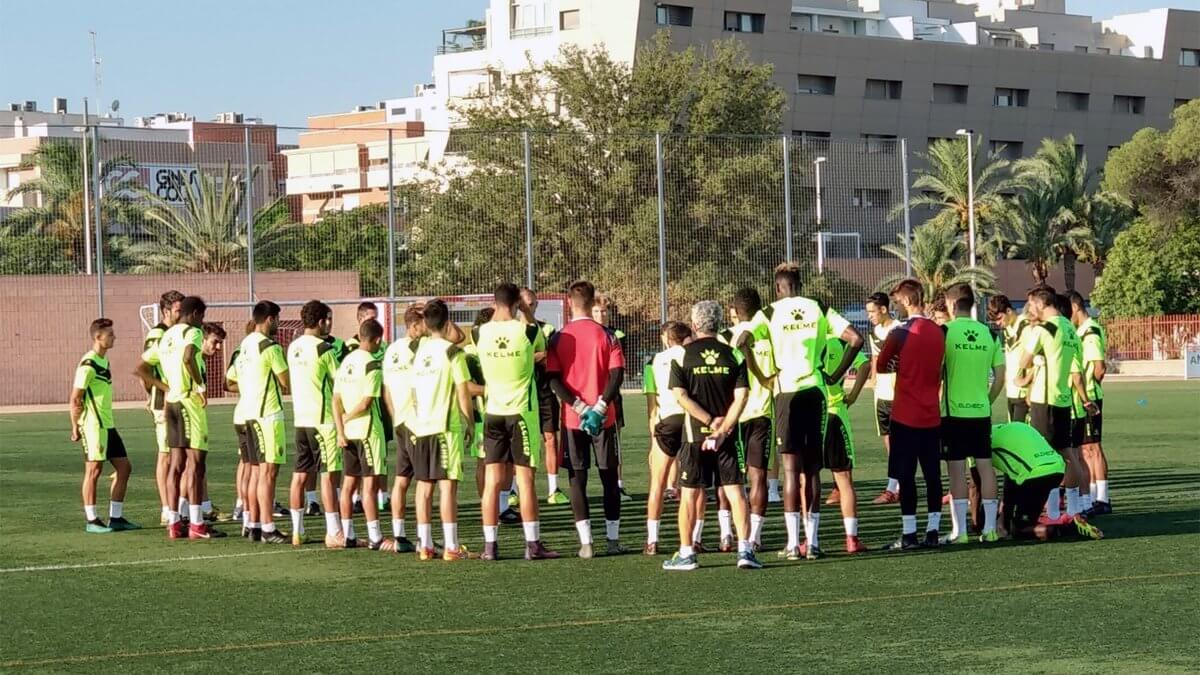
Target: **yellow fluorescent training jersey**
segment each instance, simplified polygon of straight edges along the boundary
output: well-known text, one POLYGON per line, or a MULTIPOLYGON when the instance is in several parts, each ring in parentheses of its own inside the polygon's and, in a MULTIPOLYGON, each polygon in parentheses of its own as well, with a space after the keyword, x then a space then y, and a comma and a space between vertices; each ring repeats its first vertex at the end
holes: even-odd
POLYGON ((398 426, 402 424, 407 425, 412 418, 413 412, 412 391, 409 380, 409 372, 421 340, 403 336, 387 347, 382 359, 382 378, 384 390, 391 400, 395 415, 394 424, 398 426))
POLYGON ((382 366, 380 361, 361 349, 356 349, 345 358, 338 370, 335 380, 334 391, 341 399, 343 410, 349 411, 361 405, 364 400, 371 398, 376 399, 365 411, 352 418, 344 418, 344 428, 347 439, 362 440, 376 434, 382 435, 382 430, 378 399, 382 388, 382 366))
POLYGON ((670 375, 673 363, 681 364, 685 348, 681 345, 676 345, 658 353, 654 356, 651 365, 653 393, 657 396, 658 409, 657 414, 659 420, 685 413, 680 405, 677 398, 669 387, 670 375))
POLYGON ((180 402, 197 394, 195 387, 203 382, 194 382, 191 375, 184 365, 185 348, 190 345, 195 348, 194 362, 202 378, 206 372, 202 349, 203 339, 201 328, 184 323, 171 326, 163 335, 158 345, 158 357, 168 389, 166 402, 180 402))
POLYGON ((83 411, 79 419, 80 426, 88 426, 106 429, 114 427, 112 408, 112 380, 108 358, 99 355, 94 351, 89 351, 82 358, 76 369, 72 388, 84 391, 83 411))
POLYGON ((409 377, 412 393, 413 413, 408 423, 408 428, 414 436, 423 437, 462 429, 464 421, 457 400, 456 386, 471 380, 465 355, 462 350, 442 337, 423 338, 414 356, 409 377))
MULTIPOLYGON (((143 351, 140 359, 151 367, 152 372, 159 380, 163 380, 164 376, 160 363, 158 352, 158 346, 164 333, 168 328, 165 324, 159 323, 148 331, 144 340, 143 351)), ((165 393, 153 386, 148 393, 148 403, 151 410, 162 410, 165 393)))
POLYGON ((476 341, 482 373, 486 382, 485 413, 502 416, 517 415, 536 409, 537 402, 533 387, 534 371, 534 353, 545 350, 545 337, 536 325, 528 325, 517 319, 499 321, 494 320, 477 327, 476 341))
MULTIPOLYGON (((738 421, 743 422, 762 417, 770 417, 773 413, 773 395, 771 389, 760 382, 747 365, 747 374, 749 382, 749 393, 746 405, 738 421)), ((766 378, 770 378, 776 374, 772 343, 768 340, 757 340, 752 343, 752 354, 755 364, 766 378)), ((733 326, 730 332, 730 343, 741 358, 741 353, 736 346, 743 332, 753 334, 753 325, 749 320, 733 326)))
POLYGON ((253 332, 244 338, 239 347, 236 365, 236 373, 239 389, 238 410, 234 412, 245 420, 272 418, 282 414, 282 391, 277 377, 289 369, 281 346, 269 337, 257 332, 253 332))
POLYGON ((778 376, 777 380, 780 393, 792 393, 824 385, 820 372, 821 361, 828 335, 840 336, 850 323, 834 310, 813 299, 794 296, 778 300, 757 313, 752 322, 755 340, 766 339, 770 341, 778 376))
POLYGON ((1011 325, 1004 327, 1003 332, 1004 350, 1006 373, 1006 397, 1010 399, 1024 399, 1028 393, 1028 387, 1021 387, 1014 384, 1018 374, 1022 351, 1022 342, 1025 332, 1030 325, 1025 315, 1021 313, 1011 325))
POLYGON ((287 358, 294 415, 294 425, 298 428, 314 428, 318 426, 333 424, 332 407, 333 382, 337 372, 336 347, 328 341, 318 337, 306 334, 298 337, 291 342, 288 349, 287 358))

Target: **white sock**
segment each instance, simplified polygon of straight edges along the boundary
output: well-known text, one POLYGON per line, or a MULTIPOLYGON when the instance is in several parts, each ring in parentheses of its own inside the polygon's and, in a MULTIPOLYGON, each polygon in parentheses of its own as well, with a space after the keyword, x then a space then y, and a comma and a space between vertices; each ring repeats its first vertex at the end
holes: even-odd
POLYGON ((168 524, 172 525, 180 521, 180 516, 178 511, 168 511, 168 524))
POLYGON ((98 518, 95 504, 94 504, 84 506, 85 516, 88 521, 98 520, 98 518))
POLYGON ((353 519, 342 519, 341 522, 343 532, 347 540, 351 540, 355 539, 354 523, 353 519))
POLYGON ((374 520, 366 522, 369 541, 374 542, 378 541, 382 539, 381 529, 378 520, 374 520))
POLYGON ((751 545, 749 540, 743 540, 739 539, 738 542, 738 550, 737 548, 739 554, 749 552, 751 549, 751 545))
POLYGON ((238 497, 236 500, 235 505, 235 509, 240 509, 244 508, 244 502, 242 498, 238 497))
POLYGON ((805 526, 806 542, 809 548, 819 547, 819 536, 818 536, 820 516, 820 512, 811 512, 805 514, 805 526))
POLYGON ((786 549, 790 551, 796 548, 799 544, 800 512, 785 512, 784 515, 787 538, 786 549))
POLYGON ((340 525, 338 513, 325 512, 326 526, 326 530, 327 536, 332 536, 336 537, 340 532, 340 525))
POLYGON ((459 548, 457 533, 457 523, 443 523, 444 545, 445 550, 452 550, 457 551, 459 548))
POLYGON ((983 531, 985 532, 991 532, 996 530, 997 522, 998 500, 994 499, 986 499, 982 501, 985 521, 983 531))
POLYGON ((732 536, 732 529, 731 510, 718 510, 718 520, 720 532, 720 536, 722 540, 728 537, 732 536))
POLYGON ((764 516, 758 514, 750 513, 750 540, 761 545, 762 533, 762 529, 764 521, 764 516))
POLYGON ((381 491, 376 494, 377 504, 377 508, 382 510, 385 506, 388 498, 386 492, 381 491))
POLYGON ((620 520, 606 520, 606 538, 609 540, 619 540, 619 532, 620 520))
POLYGON ((361 502, 361 494, 357 491, 355 491, 352 497, 352 501, 357 504, 361 502))
POLYGON ((406 538, 406 528, 404 519, 392 519, 393 536, 397 538, 406 538))
POLYGON ((618 480, 618 487, 621 491, 622 490, 624 489, 624 485, 623 480, 619 479, 618 480))
POLYGON ((660 520, 647 520, 647 543, 657 543, 659 534, 659 528, 660 520))
POLYGON ((888 481, 886 491, 898 494, 899 490, 899 484, 897 479, 888 477, 888 481))
POLYGON ((499 500, 498 502, 500 513, 502 513, 509 508, 509 504, 510 490, 501 490, 499 496, 499 500))
POLYGON ((303 532, 303 511, 300 509, 290 509, 290 512, 293 529, 298 534, 303 532))
POLYGON ((1095 501, 1105 502, 1109 502, 1109 488, 1107 479, 1097 480, 1093 492, 1095 496, 1095 501))
POLYGON ((547 477, 548 494, 554 494, 558 489, 558 478, 557 474, 548 474, 547 477))
POLYGON ((253 521, 248 524, 249 525, 249 529, 256 530, 261 530, 262 528, 262 524, 258 522, 253 522, 253 521))
POLYGON ((774 495, 779 495, 779 480, 776 478, 768 478, 768 490, 769 494, 774 495))
POLYGON ((1089 494, 1095 495, 1097 491, 1097 481, 1092 481, 1089 485, 1089 494))
POLYGON ((1091 493, 1080 493, 1080 505, 1081 511, 1085 511, 1085 512, 1093 506, 1093 499, 1091 493))
POLYGON ((964 499, 952 499, 952 507, 951 511, 952 521, 952 529, 951 538, 957 538, 965 534, 967 530, 966 522, 968 505, 968 500, 964 499))
POLYGON ((161 513, 163 517, 169 519, 170 515, 172 512, 170 508, 164 505, 161 509, 161 513))
POLYGON ((679 551, 680 557, 689 557, 694 555, 694 550, 693 546, 682 546, 681 544, 679 551))
POLYGON ((845 532, 848 537, 856 537, 858 533, 858 517, 844 517, 843 521, 845 532))
POLYGON ((498 531, 498 526, 490 526, 484 525, 483 528, 485 542, 489 543, 493 543, 497 541, 498 531))
POLYGON ((318 503, 318 495, 317 491, 306 491, 305 495, 306 497, 306 506, 309 505, 318 503))
MULTIPOLYGON (((526 542, 537 542, 540 538, 540 525, 539 521, 532 521, 528 522, 524 522, 523 526, 526 542)), ((590 528, 589 530, 589 544, 590 542, 590 528)))
POLYGON ((418 522, 417 527, 419 546, 426 549, 433 549, 432 536, 432 523, 422 523, 418 522))
POLYGON ((938 531, 940 527, 940 522, 941 514, 939 510, 938 512, 931 512, 927 514, 927 531, 938 531))
POLYGON ((276 531, 276 527, 273 521, 268 523, 263 523, 261 527, 263 533, 270 533, 276 531))
POLYGON ((915 515, 902 515, 902 533, 906 535, 915 534, 917 526, 917 519, 915 515))
POLYGON ((1079 514, 1081 510, 1080 503, 1080 495, 1078 487, 1071 487, 1066 489, 1067 515, 1072 517, 1079 514))
POLYGON ((593 542, 590 520, 583 520, 575 521, 575 525, 579 539, 581 545, 591 545, 593 542))
POLYGON ((243 526, 248 527, 250 520, 250 513, 248 509, 244 509, 242 515, 243 526))
POLYGON ((208 514, 212 512, 213 508, 210 500, 204 500, 202 503, 202 511, 204 514, 208 514))
POLYGON ((1060 496, 1059 488, 1056 487, 1050 491, 1046 504, 1047 517, 1051 520, 1057 520, 1061 518, 1060 496))
POLYGON ((178 512, 182 513, 189 511, 189 504, 188 500, 184 497, 179 497, 177 507, 178 512))
POLYGON ((202 507, 199 505, 189 505, 189 517, 192 525, 199 525, 203 523, 203 518, 202 507))
POLYGON ((110 518, 123 518, 123 502, 119 501, 111 501, 109 512, 110 518))
POLYGON ((693 529, 693 541, 694 543, 702 541, 702 538, 705 521, 701 520, 697 520, 694 524, 693 529))

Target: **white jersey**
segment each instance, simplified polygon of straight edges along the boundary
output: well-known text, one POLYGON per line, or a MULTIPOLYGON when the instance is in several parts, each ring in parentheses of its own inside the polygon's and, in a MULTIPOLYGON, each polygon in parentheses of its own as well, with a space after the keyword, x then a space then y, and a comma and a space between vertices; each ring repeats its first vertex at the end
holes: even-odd
MULTIPOLYGON (((895 385, 895 373, 880 373, 876 372, 875 377, 874 397, 878 401, 892 401, 894 397, 895 385)), ((869 338, 871 353, 873 358, 878 355, 889 333, 902 323, 893 318, 887 326, 877 325, 871 327, 869 338)))

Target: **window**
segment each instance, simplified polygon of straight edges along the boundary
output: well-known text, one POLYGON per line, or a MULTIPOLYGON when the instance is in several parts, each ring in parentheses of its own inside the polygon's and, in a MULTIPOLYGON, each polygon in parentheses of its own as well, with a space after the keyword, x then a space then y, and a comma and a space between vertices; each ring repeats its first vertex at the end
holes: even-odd
POLYGON ((1009 48, 1013 46, 1012 39, 1005 37, 994 37, 992 41, 993 46, 998 47, 1009 48))
POLYGON ((865 151, 871 153, 894 154, 896 149, 896 136, 885 134, 862 134, 862 137, 865 141, 865 151))
POLYGON ((996 140, 990 142, 990 150, 993 155, 1000 158, 1010 160, 1021 159, 1023 147, 1023 142, 1019 141, 1006 141, 996 140))
POLYGON ((791 30, 805 32, 813 32, 814 15, 802 13, 792 13, 789 26, 791 30))
POLYGON ((1038 43, 1035 48, 1035 49, 1043 51, 1054 51, 1054 44, 1050 43, 1038 43))
POLYGON ((1087 111, 1089 107, 1089 103, 1090 95, 1087 93, 1062 91, 1057 91, 1057 96, 1056 109, 1060 111, 1087 111))
POLYGON ((763 33, 765 25, 765 14, 757 13, 734 12, 728 11, 724 15, 724 30, 734 32, 763 33))
POLYGON ((553 32, 552 17, 549 13, 547 0, 514 0, 510 10, 511 24, 510 37, 515 39, 532 37, 547 34, 553 32))
POLYGON ((1185 48, 1180 50, 1179 65, 1193 67, 1200 67, 1200 49, 1187 49, 1185 48))
POLYGON ((1076 143, 1074 146, 1075 153, 1077 158, 1081 158, 1085 156, 1085 145, 1076 143))
POLYGON ((801 94, 826 95, 832 95, 835 93, 836 81, 836 77, 813 75, 799 74, 796 93, 801 94))
POLYGON ((559 26, 560 30, 571 30, 578 29, 580 24, 580 10, 568 10, 560 12, 560 17, 559 26))
POLYGON ((406 114, 406 107, 395 107, 390 109, 390 114, 394 116, 400 116, 406 114))
POLYGON ((1143 54, 1144 58, 1150 59, 1154 59, 1154 51, 1153 46, 1147 45, 1143 49, 1143 54))
POLYGON ((1189 103, 1191 99, 1180 98, 1174 99, 1173 108, 1174 110, 1180 107, 1189 103))
POLYGON ((857 208, 887 207, 890 199, 889 191, 885 189, 858 188, 852 191, 851 200, 851 206, 857 208))
POLYGON ((1110 48, 1106 47, 1096 47, 1096 53, 1106 55, 1110 54, 1110 48))
POLYGON ((1077 45, 1073 47, 1075 53, 1081 53, 1086 54, 1089 50, 1088 46, 1084 45, 1077 45))
POLYGON ((958 139, 949 137, 927 137, 927 148, 937 143, 942 142, 952 142, 958 139))
POLYGON ((968 85, 933 83, 932 102, 942 104, 967 104, 968 85))
POLYGON ((656 22, 658 25, 673 26, 682 26, 689 27, 693 25, 693 8, 686 6, 665 4, 661 4, 656 7, 656 22))
POLYGON ((793 138, 793 144, 808 148, 813 149, 817 152, 822 152, 829 146, 830 132, 826 131, 800 130, 793 130, 792 134, 793 138))
POLYGON ((1140 115, 1144 113, 1145 97, 1140 96, 1114 95, 1112 111, 1119 114, 1133 114, 1140 115))
POLYGON ((1027 107, 1029 90, 1025 89, 1001 88, 996 88, 994 98, 994 106, 999 107, 1027 107))
POLYGON ((902 82, 893 80, 866 79, 865 98, 881 100, 897 100, 901 98, 902 82))

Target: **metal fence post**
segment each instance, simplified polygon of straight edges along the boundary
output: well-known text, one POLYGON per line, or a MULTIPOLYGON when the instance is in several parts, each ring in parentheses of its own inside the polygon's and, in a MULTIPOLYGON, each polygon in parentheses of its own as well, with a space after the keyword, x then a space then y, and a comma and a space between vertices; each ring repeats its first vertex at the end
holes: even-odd
POLYGON ((790 137, 786 133, 783 137, 783 178, 785 225, 785 258, 788 262, 793 260, 793 220, 791 194, 791 172, 790 149, 790 137))
POLYGON ((102 210, 101 205, 102 200, 99 156, 100 152, 99 137, 99 124, 91 127, 93 154, 93 169, 91 178, 93 187, 94 227, 98 302, 99 315, 104 316, 104 279, 102 210))
POLYGON ((245 170, 244 209, 246 224, 247 249, 248 291, 248 300, 253 303, 255 296, 254 285, 254 231, 252 197, 252 171, 250 145, 250 126, 244 126, 244 148, 245 170))
POLYGON ((655 133, 657 180, 658 251, 659 259, 660 291, 660 321, 665 323, 668 315, 667 272, 665 230, 665 205, 664 196, 665 188, 663 146, 661 133, 655 133))
POLYGON ((395 340, 395 305, 396 289, 395 285, 396 277, 396 251, 394 235, 395 226, 394 173, 394 161, 393 130, 389 128, 387 132, 388 189, 387 210, 387 216, 388 228, 387 235, 388 257, 389 321, 387 322, 390 342, 395 340))
POLYGON ((911 232, 908 160, 907 145, 907 140, 903 137, 900 141, 901 147, 901 154, 903 211, 904 233, 905 267, 905 273, 907 277, 912 277, 911 248, 911 232))
POLYGON ((533 217, 531 151, 529 131, 525 130, 522 135, 524 158, 525 223, 526 231, 526 247, 527 265, 526 284, 530 289, 534 289, 534 268, 533 217))
POLYGON ((89 193, 90 178, 89 142, 89 105, 87 97, 83 97, 83 130, 81 136, 82 154, 81 159, 83 174, 83 239, 85 263, 85 274, 92 274, 93 259, 92 250, 92 229, 91 225, 92 211, 89 193))

